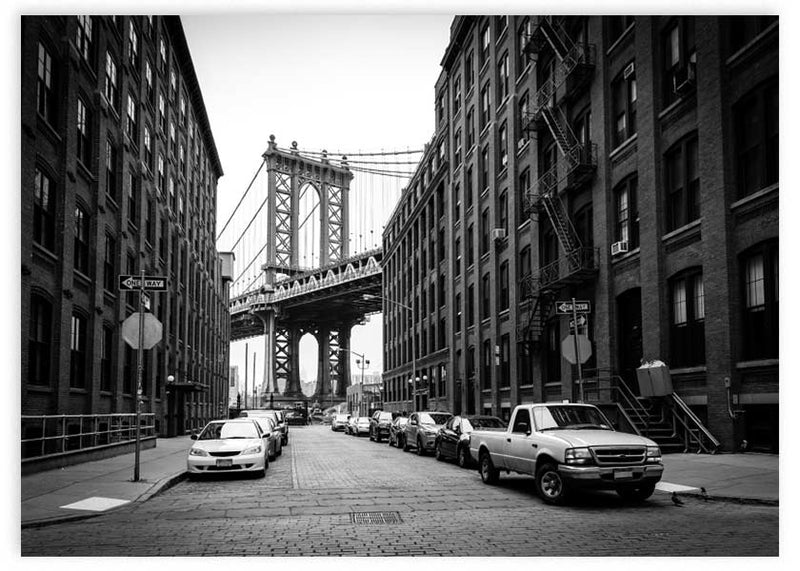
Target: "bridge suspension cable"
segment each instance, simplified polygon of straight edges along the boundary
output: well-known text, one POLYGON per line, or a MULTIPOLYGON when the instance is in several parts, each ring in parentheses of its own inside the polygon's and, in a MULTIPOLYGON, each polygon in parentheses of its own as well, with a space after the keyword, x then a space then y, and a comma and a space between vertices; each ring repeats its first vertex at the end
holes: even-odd
POLYGON ((424 149, 416 150, 394 151, 368 152, 363 152, 353 153, 336 151, 335 153, 324 151, 317 151, 286 148, 279 148, 279 150, 286 152, 296 152, 302 154, 311 155, 326 156, 330 160, 336 158, 331 156, 332 154, 345 156, 348 157, 358 156, 362 157, 383 156, 415 154, 420 154, 424 152, 424 149))
POLYGON ((261 163, 247 188, 231 214, 223 227, 215 239, 218 241, 227 228, 237 211, 239 207, 242 203, 256 180, 259 174, 263 168, 266 162, 264 159, 261 163))

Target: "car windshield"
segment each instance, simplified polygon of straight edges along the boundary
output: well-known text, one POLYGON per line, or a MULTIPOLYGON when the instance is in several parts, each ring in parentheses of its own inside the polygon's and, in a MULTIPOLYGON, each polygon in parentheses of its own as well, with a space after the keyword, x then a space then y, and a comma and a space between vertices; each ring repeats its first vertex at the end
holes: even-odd
POLYGON ((398 417, 395 422, 397 427, 401 427, 408 423, 408 418, 406 417, 398 417))
POLYGON ((536 424, 539 430, 576 429, 596 429, 613 430, 608 421, 597 408, 586 406, 554 405, 542 407, 534 407, 533 411, 536 424))
POLYGON ((267 433, 273 431, 274 425, 272 419, 265 417, 258 417, 254 419, 257 421, 263 432, 267 433))
POLYGON ((370 422, 370 418, 368 417, 358 417, 357 422, 360 423, 364 424, 364 423, 368 424, 370 422))
POLYGON ((198 440, 241 439, 244 438, 260 438, 255 424, 251 422, 226 422, 224 423, 211 423, 207 425, 198 437, 198 440))
POLYGON ((506 428, 507 424, 500 419, 495 417, 477 417, 479 418, 467 419, 462 419, 462 431, 466 432, 475 429, 499 428, 498 429, 506 428))
POLYGON ((433 424, 438 425, 446 423, 447 421, 452 415, 445 413, 421 413, 419 416, 419 420, 420 424, 433 424))
POLYGON ((378 421, 391 421, 392 419, 392 413, 388 412, 381 412, 378 417, 378 421))

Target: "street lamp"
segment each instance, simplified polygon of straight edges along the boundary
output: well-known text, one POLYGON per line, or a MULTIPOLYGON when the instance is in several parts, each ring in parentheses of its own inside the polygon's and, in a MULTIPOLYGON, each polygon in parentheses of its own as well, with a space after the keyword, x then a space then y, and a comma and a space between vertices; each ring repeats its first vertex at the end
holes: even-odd
MULTIPOLYGON (((412 383, 412 390, 414 398, 414 405, 415 411, 418 407, 417 405, 416 382, 416 334, 412 325, 412 369, 410 383, 412 383)), ((385 297, 369 294, 362 294, 362 299, 366 301, 378 299, 398 306, 408 311, 413 324, 413 308, 404 304, 385 297)))
MULTIPOLYGON (((361 393, 363 396, 364 386, 364 371, 369 367, 370 361, 366 359, 363 359, 363 365, 362 363, 362 359, 357 358, 356 363, 357 367, 361 370, 361 393)), ((359 412, 361 412, 361 403, 359 403, 359 412)))

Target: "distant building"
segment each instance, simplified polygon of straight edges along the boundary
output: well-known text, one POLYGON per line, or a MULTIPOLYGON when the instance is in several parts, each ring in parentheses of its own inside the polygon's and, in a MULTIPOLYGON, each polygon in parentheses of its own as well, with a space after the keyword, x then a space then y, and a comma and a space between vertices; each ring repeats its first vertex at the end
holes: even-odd
POLYGON ((617 378, 638 395, 636 371, 642 360, 660 359, 668 364, 675 392, 727 449, 778 450, 778 137, 778 17, 558 16, 456 16, 435 89, 435 130, 421 161, 384 230, 383 296, 398 303, 384 303, 385 405, 389 410, 442 407, 457 413, 489 413, 507 418, 515 404, 578 399, 577 370, 561 354, 571 318, 556 311, 556 300, 589 300, 591 312, 577 324, 593 352, 582 368, 585 379, 617 378))
POLYGON ((355 384, 347 387, 347 410, 351 415, 364 416, 368 416, 375 410, 382 408, 381 394, 382 382, 373 382, 375 383, 355 384))
POLYGON ((229 368, 229 406, 236 406, 237 402, 237 398, 240 391, 239 380, 239 371, 238 365, 234 365, 229 368))
MULTIPOLYGON (((81 415, 135 412, 138 374, 135 353, 120 336, 120 322, 137 310, 136 295, 119 291, 119 274, 165 275, 169 280, 169 291, 151 294, 151 310, 163 325, 163 341, 145 353, 141 411, 154 413, 157 432, 162 435, 182 434, 224 414, 229 400, 228 370, 229 352, 228 280, 232 279, 215 247, 217 180, 223 173, 182 25, 179 17, 119 16, 26 16, 22 18, 21 51, 21 220, 22 234, 21 325, 22 349, 21 410, 23 415, 81 415)), ((38 437, 36 426, 23 427, 23 437, 38 437)), ((69 422, 68 433, 80 430, 77 420, 69 422)))

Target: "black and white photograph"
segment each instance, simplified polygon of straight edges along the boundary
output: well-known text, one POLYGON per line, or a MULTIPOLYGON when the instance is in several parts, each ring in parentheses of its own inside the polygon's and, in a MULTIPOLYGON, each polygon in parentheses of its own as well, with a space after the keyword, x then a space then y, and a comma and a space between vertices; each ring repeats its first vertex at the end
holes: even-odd
POLYGON ((781 268, 791 293, 793 236, 780 264, 780 218, 792 225, 788 199, 779 207, 779 174, 791 175, 791 153, 780 170, 779 101, 785 124, 793 98, 779 77, 780 26, 793 20, 778 4, 693 5, 484 3, 430 5, 415 1, 405 4, 218 3, 20 4, 9 15, 14 49, 6 82, 13 130, 8 147, 9 188, 21 188, 7 215, 9 297, 20 310, 6 320, 12 392, 7 414, 20 461, 11 456, 9 555, 27 568, 110 557, 133 569, 152 557, 198 558, 179 563, 214 568, 232 557, 301 558, 304 565, 367 566, 365 557, 391 558, 378 565, 438 565, 427 557, 448 558, 447 567, 507 565, 510 557, 537 558, 527 563, 633 565, 636 557, 658 566, 693 565, 788 564, 793 542, 785 491, 792 485, 793 398, 779 382, 780 329, 790 355, 795 323, 779 305, 781 268))

